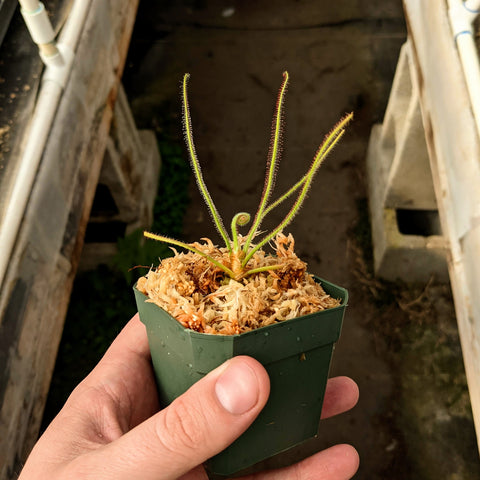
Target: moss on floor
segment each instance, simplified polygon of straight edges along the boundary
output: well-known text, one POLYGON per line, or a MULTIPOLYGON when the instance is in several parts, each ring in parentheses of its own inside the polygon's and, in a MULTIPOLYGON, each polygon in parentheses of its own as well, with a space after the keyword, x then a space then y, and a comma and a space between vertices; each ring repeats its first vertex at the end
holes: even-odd
POLYGON ((403 328, 401 334, 401 347, 393 354, 397 365, 401 393, 399 398, 400 408, 399 424, 405 436, 408 456, 425 479, 440 478, 447 480, 464 480, 480 478, 480 464, 466 379, 455 317, 451 302, 447 301, 450 294, 448 285, 431 285, 421 294, 427 315, 418 317, 419 311, 403 328))
POLYGON ((358 222, 351 231, 354 254, 355 275, 364 292, 375 306, 377 314, 368 321, 367 327, 380 337, 385 350, 381 354, 390 362, 395 381, 395 392, 391 400, 391 408, 389 416, 381 421, 388 422, 396 433, 396 438, 388 448, 397 451, 396 458, 402 461, 391 466, 398 478, 410 479, 413 471, 417 480, 471 480, 480 478, 480 462, 458 330, 450 286, 436 283, 434 277, 427 285, 409 284, 398 282, 388 282, 375 278, 373 271, 373 260, 367 200, 362 200, 357 203, 358 222))

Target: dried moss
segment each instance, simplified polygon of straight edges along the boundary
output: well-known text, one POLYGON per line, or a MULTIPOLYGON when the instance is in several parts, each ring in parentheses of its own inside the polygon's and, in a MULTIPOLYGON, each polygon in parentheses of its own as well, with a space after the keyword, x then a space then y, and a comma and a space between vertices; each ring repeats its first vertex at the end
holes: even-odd
MULTIPOLYGON (((277 268, 246 276, 238 280, 231 279, 219 268, 215 266, 204 257, 192 252, 178 253, 173 257, 162 261, 158 268, 152 270, 138 281, 137 288, 186 327, 204 333, 228 335, 242 333, 258 328, 338 306, 340 302, 326 294, 322 287, 306 272, 307 264, 299 259, 294 252, 294 241, 292 235, 278 234, 275 241, 275 255, 267 254, 262 250, 257 251, 248 264, 253 269, 268 267, 277 268)), ((226 247, 221 248, 215 247, 211 241, 205 238, 205 244, 195 243, 193 246, 223 264, 228 264, 232 255, 226 247)))

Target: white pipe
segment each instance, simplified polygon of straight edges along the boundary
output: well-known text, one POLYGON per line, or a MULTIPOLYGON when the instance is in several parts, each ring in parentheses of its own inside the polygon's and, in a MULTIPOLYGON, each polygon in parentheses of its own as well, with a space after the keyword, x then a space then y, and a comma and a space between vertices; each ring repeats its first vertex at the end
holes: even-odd
MULTIPOLYGON (((72 68, 74 56, 86 18, 92 0, 75 0, 74 5, 60 35, 58 46, 59 54, 57 61, 48 64, 44 73, 34 113, 31 120, 27 143, 16 174, 10 195, 6 202, 6 207, 0 230, 0 286, 2 285, 13 250, 34 181, 61 97, 72 68)), ((26 8, 33 5, 33 1, 25 2, 26 8)))
POLYGON ((22 8, 23 9, 28 12, 33 12, 39 9, 40 8, 40 4, 39 0, 19 0, 19 2, 22 8))
POLYGON ((480 13, 480 0, 468 0, 464 2, 461 0, 448 0, 450 21, 451 26, 456 43, 463 69, 478 134, 480 139, 480 64, 474 36, 473 22, 480 13))
POLYGON ((74 1, 60 36, 60 43, 66 45, 75 50, 82 32, 86 17, 92 0, 74 0, 74 1))
POLYGON ((479 14, 480 12, 480 0, 466 0, 464 3, 464 7, 468 10, 474 13, 479 14))
POLYGON ((50 59, 58 56, 59 52, 56 46, 55 39, 55 34, 46 10, 43 4, 37 0, 19 0, 21 7, 21 13, 33 40, 39 47, 41 57, 45 64, 48 65, 50 59))

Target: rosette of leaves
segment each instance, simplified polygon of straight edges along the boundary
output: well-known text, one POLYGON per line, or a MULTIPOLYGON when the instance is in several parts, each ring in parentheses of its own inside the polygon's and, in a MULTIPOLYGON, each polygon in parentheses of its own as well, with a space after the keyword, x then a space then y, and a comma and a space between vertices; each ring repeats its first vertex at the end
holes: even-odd
POLYGON ((189 77, 188 73, 184 75, 182 87, 182 108, 185 139, 188 150, 191 166, 195 176, 198 187, 207 205, 214 223, 228 250, 230 258, 228 264, 220 262, 194 246, 166 236, 149 232, 143 232, 146 237, 189 250, 205 258, 232 279, 239 280, 259 272, 275 270, 276 266, 272 265, 256 268, 249 268, 248 263, 253 256, 269 242, 275 238, 294 218, 300 209, 306 197, 315 176, 323 162, 344 134, 346 125, 353 119, 353 113, 346 114, 326 136, 318 149, 308 170, 297 182, 275 200, 271 200, 281 152, 281 141, 283 128, 284 106, 289 78, 288 72, 283 72, 283 80, 279 91, 273 119, 270 146, 268 153, 264 186, 259 205, 247 234, 243 236, 239 234, 238 228, 248 225, 251 220, 251 215, 246 212, 237 213, 233 218, 230 225, 230 233, 228 232, 208 190, 203 178, 194 143, 187 90, 189 77), (252 242, 259 234, 262 222, 271 211, 290 197, 295 197, 292 206, 281 222, 270 232, 263 234, 262 238, 254 243, 252 242))

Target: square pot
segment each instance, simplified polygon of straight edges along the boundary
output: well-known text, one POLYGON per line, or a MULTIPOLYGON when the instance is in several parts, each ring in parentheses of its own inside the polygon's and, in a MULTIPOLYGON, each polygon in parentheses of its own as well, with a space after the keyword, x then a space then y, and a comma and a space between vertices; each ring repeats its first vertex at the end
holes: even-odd
POLYGON ((330 296, 341 300, 341 304, 336 307, 236 335, 215 335, 196 332, 184 327, 168 313, 153 303, 147 301, 147 297, 134 288, 140 318, 146 327, 161 404, 166 406, 209 372, 234 356, 247 355, 256 359, 266 368, 271 384, 271 392, 266 405, 252 425, 231 445, 208 461, 207 468, 213 473, 221 475, 231 475, 317 435, 319 422, 334 344, 338 340, 348 299, 347 290, 315 277, 330 296))

